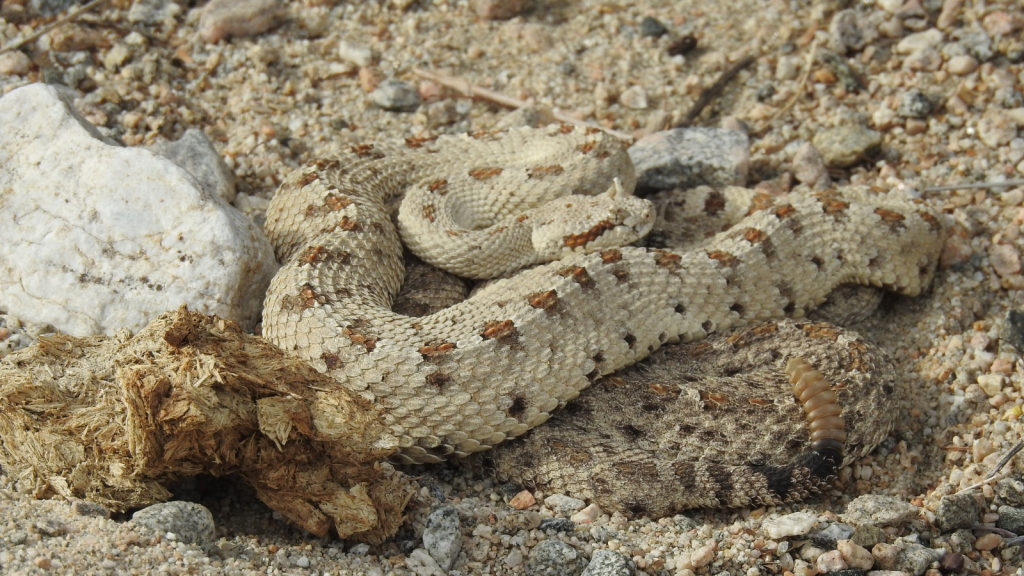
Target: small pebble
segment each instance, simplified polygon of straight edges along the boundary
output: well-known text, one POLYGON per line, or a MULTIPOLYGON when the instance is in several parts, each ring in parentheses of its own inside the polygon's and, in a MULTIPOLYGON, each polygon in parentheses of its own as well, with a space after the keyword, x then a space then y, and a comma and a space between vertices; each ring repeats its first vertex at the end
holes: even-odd
POLYGON ((602 512, 601 508, 595 503, 587 506, 583 509, 571 516, 569 519, 577 524, 587 524, 595 521, 601 516, 602 512))
POLYGON ((518 510, 523 510, 531 507, 535 505, 536 501, 533 495, 527 490, 522 490, 513 497, 509 502, 510 506, 518 510))
POLYGON ((1002 539, 1000 535, 993 533, 988 533, 979 537, 975 542, 974 546, 976 550, 983 551, 989 551, 999 547, 1002 542, 1002 539))
POLYGON ((982 21, 982 26, 989 35, 994 37, 1011 35, 1024 27, 1024 21, 1019 14, 1007 12, 1002 10, 996 10, 985 15, 982 21))
POLYGON ((636 565, 631 559, 617 552, 606 549, 599 549, 594 552, 589 564, 582 574, 582 576, 631 576, 635 573, 636 565))
POLYGON ((645 16, 640 23, 640 36, 658 38, 668 33, 668 29, 658 20, 650 16, 645 16))
POLYGON ((554 494, 544 498, 544 504, 560 515, 569 516, 585 507, 586 503, 582 500, 561 494, 554 494))
POLYGON ((715 556, 716 545, 712 542, 701 547, 692 552, 690 556, 690 562, 694 568, 701 568, 711 563, 715 556))
POLYGON ((999 518, 996 524, 997 527, 1014 533, 1020 535, 1024 535, 1024 508, 1007 506, 1000 506, 998 509, 999 518))
POLYGON ((666 50, 666 51, 669 56, 682 56, 693 50, 697 45, 697 39, 692 35, 685 35, 670 43, 666 50))
POLYGON ((462 548, 463 540, 458 510, 451 506, 442 506, 431 511, 427 518, 427 522, 422 538, 424 548, 443 570, 450 570, 462 548))
POLYGON ((878 30, 860 11, 849 9, 838 11, 832 18, 829 28, 830 41, 829 47, 840 54, 844 54, 850 51, 860 51, 878 38, 878 30))
POLYGON ((648 101, 647 94, 643 87, 639 85, 634 85, 621 93, 619 97, 619 103, 628 108, 636 110, 642 110, 648 108, 648 101))
POLYGON ((941 43, 944 37, 942 32, 934 28, 926 31, 909 35, 902 39, 896 46, 896 52, 902 54, 911 54, 926 49, 934 49, 941 43))
POLYGON ((525 567, 526 573, 532 576, 579 576, 587 566, 588 562, 587 558, 572 546, 557 539, 547 539, 536 545, 531 551, 525 567))
POLYGON ((395 111, 409 111, 418 107, 421 101, 419 94, 416 88, 410 84, 399 80, 385 80, 374 90, 369 95, 371 102, 386 110, 395 111))
POLYGON ((850 568, 866 570, 870 569, 874 563, 874 559, 870 551, 850 540, 838 540, 836 543, 837 550, 850 568))
POLYGON ((526 0, 471 0, 470 5, 473 11, 481 18, 488 20, 500 20, 512 18, 521 12, 527 4, 526 0))
POLYGON ((880 148, 882 140, 882 134, 858 124, 853 124, 829 128, 819 131, 813 138, 814 145, 822 155, 825 166, 835 168, 846 168, 854 165, 877 154, 880 148))
POLYGON ((1001 109, 989 108, 982 115, 977 125, 978 138, 989 147, 996 148, 1006 145, 1017 136, 1017 129, 1014 120, 1008 113, 1001 109))
POLYGON ((283 24, 285 20, 286 7, 282 0, 211 0, 204 9, 199 25, 199 34, 207 43, 214 43, 233 37, 257 35, 283 24))
POLYGON ((540 521, 539 529, 543 531, 551 530, 556 532, 571 533, 575 531, 576 527, 576 522, 570 519, 562 518, 545 518, 540 521))
POLYGON ((205 545, 213 541, 215 530, 213 515, 208 509, 197 503, 181 501, 171 501, 150 506, 133 513, 131 522, 137 525, 146 527, 160 534, 172 533, 176 536, 176 540, 187 543, 205 545))
POLYGON ((896 111, 899 115, 910 118, 924 118, 933 110, 933 104, 924 93, 917 89, 912 89, 903 93, 900 97, 899 103, 896 111))
POLYGON ((936 21, 936 27, 942 30, 946 30, 954 26, 957 22, 960 16, 965 0, 943 0, 942 4, 941 11, 936 21))
POLYGON ((28 56, 16 50, 0 54, 0 74, 5 75, 24 75, 31 71, 32 63, 28 56))
POLYGON ((815 563, 817 568, 821 573, 833 572, 847 569, 849 566, 843 558, 842 553, 838 550, 832 550, 819 555, 815 563))
POLYGON ((792 167, 794 177, 800 182, 808 185, 816 189, 824 189, 830 184, 831 180, 821 154, 812 143, 808 142, 799 147, 793 158, 792 167))
POLYGON ((935 525, 943 532, 948 532, 960 528, 968 528, 977 522, 982 512, 982 507, 977 498, 974 494, 968 493, 966 494, 956 494, 943 497, 939 502, 935 512, 935 525))
POLYGON ((372 50, 367 46, 359 43, 342 40, 338 46, 338 54, 341 59, 361 67, 366 67, 371 65, 374 59, 372 50))
POLYGON ((807 534, 814 528, 817 523, 817 515, 810 512, 797 512, 772 519, 764 524, 764 528, 770 538, 777 539, 792 536, 802 536, 807 534))
POLYGON ((858 526, 864 525, 883 526, 898 526, 908 522, 916 517, 920 511, 917 507, 897 498, 886 496, 869 494, 858 497, 847 506, 846 513, 842 515, 844 520, 858 526))
POLYGON ((979 66, 978 60, 969 55, 960 55, 950 58, 946 64, 946 69, 952 74, 962 76, 970 74, 976 70, 979 66))

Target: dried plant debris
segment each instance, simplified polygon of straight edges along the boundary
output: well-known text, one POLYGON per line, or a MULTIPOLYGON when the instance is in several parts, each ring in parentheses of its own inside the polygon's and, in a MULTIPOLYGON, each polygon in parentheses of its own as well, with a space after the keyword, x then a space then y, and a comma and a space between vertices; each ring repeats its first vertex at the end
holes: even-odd
POLYGON ((333 529, 342 537, 378 544, 394 533, 402 521, 402 511, 412 495, 412 482, 383 461, 398 446, 369 403, 353 395, 300 360, 293 359, 260 338, 243 333, 235 323, 182 309, 162 315, 135 336, 125 331, 114 337, 75 338, 63 335, 42 336, 35 346, 12 353, 0 363, 0 466, 17 477, 18 488, 39 497, 55 495, 87 499, 119 512, 169 499, 168 484, 181 477, 203 473, 216 475, 237 474, 256 489, 261 500, 309 532, 322 537, 333 529))

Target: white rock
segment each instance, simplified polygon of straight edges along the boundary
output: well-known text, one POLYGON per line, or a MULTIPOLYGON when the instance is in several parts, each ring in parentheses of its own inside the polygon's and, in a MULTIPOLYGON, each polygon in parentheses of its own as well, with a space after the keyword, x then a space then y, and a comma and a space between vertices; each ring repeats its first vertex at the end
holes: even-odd
POLYGON ((803 536, 810 532, 814 527, 817 522, 817 515, 810 512, 797 512, 773 519, 765 523, 764 528, 772 539, 784 538, 790 536, 803 536))
POLYGON ((422 548, 416 548, 406 559, 406 566, 414 572, 418 576, 446 576, 446 573, 438 565, 428 552, 422 548))
POLYGON ((366 67, 373 63, 374 58, 371 48, 365 45, 343 40, 339 42, 338 50, 339 56, 344 60, 362 67, 366 67))
POLYGON ((619 103, 628 108, 637 110, 646 109, 648 105, 647 93, 641 85, 634 85, 620 94, 619 99, 619 103))
POLYGON ((902 39, 896 46, 896 52, 902 54, 911 54, 927 48, 936 48, 942 41, 944 37, 943 33, 939 29, 932 28, 925 31, 909 35, 902 39))
POLYGON ((34 83, 11 92, 0 99, 0 229, 5 235, 0 247, 0 307, 29 322, 50 324, 71 335, 110 334, 121 328, 141 329, 156 315, 184 304, 195 310, 228 318, 250 328, 256 323, 265 290, 276 268, 272 247, 255 224, 220 199, 207 194, 190 174, 170 161, 145 150, 120 147, 104 137, 77 113, 54 87, 34 83))
POLYGON ((585 501, 560 494, 554 494, 544 498, 544 504, 556 512, 567 516, 586 507, 585 501))

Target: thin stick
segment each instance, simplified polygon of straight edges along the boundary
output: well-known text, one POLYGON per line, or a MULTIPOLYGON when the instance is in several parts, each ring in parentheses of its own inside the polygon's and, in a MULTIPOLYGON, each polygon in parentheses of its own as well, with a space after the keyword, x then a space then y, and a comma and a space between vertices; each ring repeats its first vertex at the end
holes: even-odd
POLYGON ((1003 456, 992 470, 979 482, 960 490, 955 494, 960 494, 971 491, 987 484, 994 480, 1001 469, 1018 453, 1024 448, 1024 440, 1015 445, 1003 456))
POLYGON ((948 191, 960 189, 983 189, 1009 187, 1024 185, 1024 180, 1019 179, 1015 180, 1009 180, 1001 182, 969 183, 931 187, 922 189, 921 192, 933 192, 948 191))
MULTIPOLYGON (((487 101, 507 108, 516 109, 527 107, 531 103, 474 85, 464 79, 414 67, 412 72, 420 77, 459 91, 468 96, 477 97, 487 101)), ((633 141, 635 137, 626 133, 586 123, 561 112, 552 111, 552 116, 560 121, 576 125, 597 128, 609 134, 626 141, 633 141)))
POLYGON ((746 56, 724 72, 721 75, 712 86, 703 91, 698 99, 690 109, 682 120, 674 128, 683 128, 687 127, 701 114, 705 107, 721 94, 727 84, 742 70, 755 61, 755 57, 751 56, 746 56))
POLYGON ((16 41, 0 50, 0 54, 20 49, 23 46, 38 39, 43 35, 58 27, 70 22, 86 12, 107 2, 109 0, 92 0, 86 4, 51 23, 23 40, 16 41))
POLYGON ((797 89, 794 93, 793 97, 779 110, 769 119, 768 123, 774 122, 779 117, 795 105, 803 92, 810 75, 818 45, 818 39, 816 36, 809 49, 805 64, 805 69, 800 80, 799 80, 797 89))

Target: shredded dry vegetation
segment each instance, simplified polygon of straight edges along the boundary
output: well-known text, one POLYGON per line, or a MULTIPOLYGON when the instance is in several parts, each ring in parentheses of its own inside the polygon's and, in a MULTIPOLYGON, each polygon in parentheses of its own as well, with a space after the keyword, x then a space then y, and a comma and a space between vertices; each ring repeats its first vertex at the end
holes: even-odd
POLYGON ((45 336, 38 344, 0 360, 0 466, 18 481, 18 487, 39 497, 58 495, 88 499, 120 511, 167 500, 171 495, 165 486, 181 477, 204 473, 216 475, 236 474, 255 487, 262 501, 315 535, 325 536, 333 527, 340 536, 377 544, 395 533, 414 488, 409 479, 382 461, 398 447, 372 406, 300 360, 290 358, 269 342, 244 333, 232 322, 182 309, 161 316, 135 336, 125 331, 114 337, 45 336))

